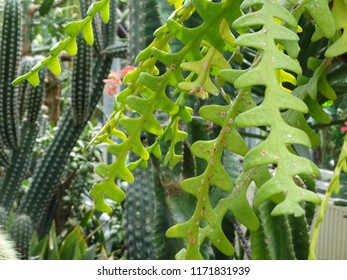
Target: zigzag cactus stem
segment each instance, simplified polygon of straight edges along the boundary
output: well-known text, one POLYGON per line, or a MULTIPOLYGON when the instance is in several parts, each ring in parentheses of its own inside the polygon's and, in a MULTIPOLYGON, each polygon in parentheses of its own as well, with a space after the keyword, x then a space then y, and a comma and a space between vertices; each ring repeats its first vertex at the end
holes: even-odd
POLYGON ((236 130, 234 124, 234 120, 238 114, 249 109, 255 107, 254 102, 249 90, 242 90, 232 104, 224 106, 216 105, 211 105, 201 108, 199 112, 202 117, 211 121, 221 126, 221 130, 217 138, 207 141, 198 141, 193 144, 191 148, 193 154, 198 157, 206 161, 207 165, 203 173, 195 177, 184 180, 181 185, 183 190, 195 196, 197 200, 196 206, 193 214, 189 220, 185 222, 174 226, 167 231, 167 237, 180 237, 187 240, 187 248, 180 251, 176 257, 186 259, 199 259, 203 257, 200 251, 200 247, 206 239, 209 239, 219 251, 230 257, 234 252, 234 248, 226 237, 221 226, 222 220, 229 210, 238 220, 249 228, 253 230, 257 228, 259 224, 248 203, 245 198, 245 194, 250 183, 250 175, 245 175, 238 180, 235 189, 233 189, 233 183, 227 172, 223 167, 221 163, 222 151, 226 149, 240 155, 246 154, 248 148, 236 130), (229 196, 219 200, 216 206, 212 205, 210 193, 211 186, 215 186, 224 191, 232 192, 229 196), (206 226, 201 226, 206 223, 206 226))
MULTIPOLYGON (((281 114, 282 110, 287 109, 307 113, 309 109, 304 102, 287 91, 283 84, 285 80, 284 76, 289 74, 288 70, 300 75, 302 71, 300 65, 295 59, 299 51, 298 44, 299 39, 296 33, 297 22, 290 12, 282 6, 267 1, 259 0, 259 7, 240 17, 232 24, 235 29, 252 27, 256 24, 263 27, 258 31, 240 35, 234 43, 240 47, 251 47, 257 49, 260 58, 254 62, 253 66, 243 72, 234 82, 234 86, 239 89, 259 85, 266 87, 264 99, 260 105, 253 109, 239 115, 235 122, 239 128, 265 126, 271 128, 267 139, 247 153, 244 162, 244 171, 256 166, 271 164, 276 164, 276 174, 258 190, 253 203, 257 206, 275 195, 281 196, 283 198, 273 210, 272 215, 279 215, 292 214, 296 216, 304 215, 304 210, 301 206, 303 201, 319 204, 321 201, 318 195, 296 185, 294 178, 300 174, 311 174, 319 177, 319 171, 316 165, 307 159, 294 154, 289 150, 292 144, 300 144, 311 148, 311 141, 305 132, 286 123, 281 114), (275 19, 280 18, 289 26, 276 24, 275 19), (277 43, 278 41, 282 42, 286 53, 279 49, 277 43), (256 23, 255 18, 260 18, 256 23)), ((254 2, 246 0, 242 3, 241 8, 245 9, 254 7, 254 2)))
POLYGON ((17 0, 7 0, 5 4, 4 11, 3 25, 1 37, 0 70, 0 136, 2 139, 2 143, 7 147, 12 149, 17 148, 19 136, 18 134, 19 130, 19 88, 14 88, 11 84, 12 80, 17 76, 17 71, 22 51, 22 26, 21 22, 22 16, 21 1, 17 0))
POLYGON ((316 259, 316 248, 319 234, 319 230, 321 226, 332 194, 338 194, 340 190, 340 178, 341 172, 347 172, 347 135, 346 133, 344 140, 341 151, 339 156, 338 161, 334 170, 333 176, 330 182, 322 204, 318 212, 318 214, 313 226, 312 229, 311 241, 309 251, 309 255, 308 259, 312 260, 316 259))
POLYGON ((93 45, 94 41, 94 34, 92 28, 92 20, 97 17, 95 15, 100 14, 101 18, 105 24, 109 22, 109 6, 110 0, 100 0, 91 4, 88 10, 87 16, 83 20, 70 22, 65 26, 64 30, 69 36, 64 40, 59 42, 50 49, 50 55, 39 63, 34 66, 29 72, 15 79, 11 84, 15 86, 22 82, 22 81, 27 80, 33 85, 39 85, 38 72, 46 66, 56 75, 61 75, 61 66, 59 61, 58 56, 61 52, 65 50, 69 55, 73 56, 77 54, 76 37, 81 31, 84 38, 89 45, 93 45))

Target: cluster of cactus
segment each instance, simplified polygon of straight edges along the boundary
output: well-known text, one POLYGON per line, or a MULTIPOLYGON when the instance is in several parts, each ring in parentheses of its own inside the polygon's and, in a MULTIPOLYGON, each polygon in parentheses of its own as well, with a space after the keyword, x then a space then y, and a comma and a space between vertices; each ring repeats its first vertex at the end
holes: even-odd
MULTIPOLYGON (((29 190, 18 201, 18 196, 22 182, 28 175, 32 152, 42 118, 40 112, 44 94, 44 82, 45 70, 41 71, 34 78, 24 82, 19 86, 15 87, 11 84, 15 78, 26 73, 40 65, 42 59, 29 57, 21 58, 22 17, 20 13, 21 7, 20 1, 14 0, 7 0, 5 3, 1 52, 1 98, 0 106, 1 164, 3 168, 3 176, 0 182, 0 223, 6 227, 10 225, 10 230, 21 258, 25 259, 29 257, 30 244, 33 232, 37 232, 39 238, 43 238, 49 231, 57 204, 61 203, 54 194, 59 191, 61 179, 71 151, 92 115, 103 91, 103 80, 108 76, 113 58, 117 56, 125 56, 126 45, 114 47, 116 38, 116 17, 117 1, 101 1, 101 6, 95 3, 91 6, 96 8, 90 17, 90 9, 85 21, 81 21, 82 35, 78 35, 80 28, 76 25, 65 28, 72 39, 65 47, 70 55, 77 55, 74 60, 71 95, 71 105, 63 114, 58 124, 58 128, 52 140, 39 163, 35 167, 29 190), (93 32, 91 21, 101 9, 101 18, 106 22, 109 21, 107 28, 103 27, 99 30, 93 32), (94 37, 96 42, 94 49, 90 46, 94 37), (14 220, 10 221, 12 211, 16 214, 14 220), (20 72, 16 71, 21 60, 20 72)), ((45 64, 54 74, 58 74, 60 67, 56 52, 51 48, 51 60, 45 64)), ((80 14, 84 15, 92 1, 80 0, 80 14)), ((93 28, 98 28, 102 24, 95 24, 93 28)), ((95 21, 102 19, 96 17, 95 21)))
MULTIPOLYGON (((127 196, 125 206, 127 258, 172 258, 174 251, 177 259, 217 258, 233 256, 240 258, 243 251, 253 259, 301 259, 314 258, 314 249, 310 248, 309 233, 312 223, 315 205, 321 204, 321 198, 316 194, 314 180, 321 174, 315 164, 299 154, 295 146, 316 147, 320 141, 306 121, 309 116, 324 124, 330 121, 320 105, 323 101, 336 99, 336 94, 328 81, 328 73, 335 58, 347 53, 345 32, 347 4, 345 0, 333 0, 331 8, 326 0, 295 1, 239 0, 209 1, 205 0, 173 1, 176 9, 154 32, 154 38, 136 57, 137 68, 123 79, 129 86, 118 94, 114 103, 114 112, 95 140, 108 144, 108 152, 115 156, 115 161, 109 164, 102 163, 95 170, 100 179, 89 192, 94 199, 96 209, 105 212, 112 212, 105 197, 121 202, 127 196), (264 141, 254 148, 249 148, 240 134, 241 130, 250 127, 266 127, 264 141), (303 13, 315 21, 315 30, 308 28, 303 13), (248 198, 252 181, 256 187, 253 201, 248 198), (238 255, 234 252, 236 239, 243 246, 238 255), (242 171, 235 176, 239 167, 237 157, 243 157, 242 171), (303 21, 304 32, 300 39, 299 19, 303 21), (125 189, 119 187, 121 182, 128 185, 125 189), (246 232, 240 230, 240 223, 245 226, 246 232), (255 102, 255 94, 261 95, 255 102), (269 166, 276 169, 270 173, 269 166)), ((130 48, 135 51, 146 31, 146 17, 157 18, 156 11, 167 12, 165 4, 160 1, 149 1, 130 2, 131 11, 130 22, 139 24, 142 34, 136 34, 136 28, 130 36, 130 48), (136 8, 142 8, 146 13, 140 13, 136 8)), ((91 40, 87 25, 75 22, 68 24, 70 38, 53 48, 52 55, 15 81, 27 79, 34 84, 38 83, 38 72, 45 64, 56 70, 55 57, 63 48, 70 50, 78 32, 71 32, 71 26, 77 26, 87 40, 91 40)), ((346 171, 346 156, 343 150, 336 172, 335 179, 342 170, 346 171)), ((103 8, 103 0, 89 10, 89 15, 94 15, 96 7, 103 8)), ((331 191, 338 192, 339 186, 334 180, 331 191)))

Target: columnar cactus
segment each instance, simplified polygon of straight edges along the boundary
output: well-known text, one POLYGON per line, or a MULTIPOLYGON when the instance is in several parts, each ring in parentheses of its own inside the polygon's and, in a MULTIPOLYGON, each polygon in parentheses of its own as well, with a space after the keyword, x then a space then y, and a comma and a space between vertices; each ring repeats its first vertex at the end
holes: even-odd
MULTIPOLYGON (((23 88, 21 101, 20 99, 20 104, 22 119, 20 131, 21 135, 19 146, 12 151, 11 160, 5 172, 3 180, 0 181, 0 190, 1 194, 0 199, 0 207, 3 212, 1 216, 0 223, 5 225, 9 213, 16 198, 22 182, 28 174, 28 170, 30 165, 31 157, 32 152, 39 129, 39 126, 37 120, 40 112, 44 94, 44 84, 43 82, 45 71, 40 72, 41 85, 34 87, 28 84, 23 88)), ((25 71, 26 66, 34 65, 37 61, 37 58, 24 58, 22 64, 25 71)))
POLYGON ((22 48, 22 16, 21 1, 17 0, 6 0, 3 15, 3 25, 1 37, 0 70, 0 130, 1 142, 6 147, 12 149, 16 148, 18 146, 19 134, 19 88, 14 88, 11 84, 14 78, 18 75, 17 71, 21 56, 22 48))

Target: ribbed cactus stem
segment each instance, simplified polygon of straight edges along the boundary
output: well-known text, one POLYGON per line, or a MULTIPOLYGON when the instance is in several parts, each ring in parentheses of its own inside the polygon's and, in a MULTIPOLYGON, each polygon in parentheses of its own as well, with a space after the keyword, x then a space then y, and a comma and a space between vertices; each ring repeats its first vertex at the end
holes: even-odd
POLYGON ((72 83, 71 88, 71 107, 73 115, 74 120, 76 124, 80 124, 84 123, 87 119, 89 111, 91 84, 92 79, 91 74, 92 67, 91 66, 92 55, 90 46, 86 43, 81 34, 77 38, 78 53, 74 60, 75 67, 73 67, 72 83))
POLYGON ((259 218, 261 222, 261 225, 258 231, 263 231, 260 233, 254 232, 257 237, 252 239, 252 250, 261 254, 257 255, 251 255, 255 260, 259 257, 263 259, 282 259, 280 260, 296 259, 293 242, 293 238, 290 225, 287 216, 285 215, 273 217, 271 214, 275 205, 272 201, 268 201, 259 206, 259 218), (260 248, 269 254, 264 256, 259 250, 260 248), (261 243, 261 239, 258 237, 262 237, 263 241, 261 243))
POLYGON ((21 1, 17 0, 7 0, 5 4, 4 10, 3 25, 1 37, 0 64, 0 135, 2 139, 2 143, 9 148, 13 149, 18 146, 19 133, 19 88, 14 88, 11 83, 13 79, 17 76, 17 72, 22 50, 22 26, 21 22, 22 16, 21 1))
MULTIPOLYGON (((154 215, 154 202, 153 195, 154 181, 152 164, 150 164, 146 170, 140 167, 133 171, 136 178, 136 181, 128 186, 126 190, 126 194, 127 198, 124 205, 124 217, 125 237, 125 241, 127 258, 132 260, 154 259, 153 229, 154 215)), ((134 161, 134 156, 130 156, 130 160, 134 161)))
POLYGON ((29 257, 29 252, 33 230, 33 225, 30 217, 26 215, 19 215, 15 220, 13 225, 12 228, 12 237, 15 242, 16 249, 20 255, 21 260, 22 259, 28 259, 29 257))
POLYGON ((144 15, 142 11, 144 10, 144 0, 136 1, 138 0, 130 0, 129 3, 129 32, 130 30, 128 44, 129 42, 129 58, 131 65, 134 61, 136 56, 145 45, 143 36, 144 30, 144 15))
POLYGON ((160 21, 157 8, 157 0, 129 0, 129 9, 130 13, 129 18, 130 25, 129 32, 129 57, 130 63, 133 63, 136 57, 139 52, 150 44, 154 38, 153 34, 156 29, 161 25, 160 21))
POLYGON ((10 165, 7 169, 4 177, 0 184, 0 190, 1 194, 0 199, 0 205, 5 209, 7 214, 8 214, 17 196, 19 190, 21 186, 22 180, 29 174, 27 174, 32 151, 38 131, 38 125, 26 122, 22 125, 21 132, 22 136, 21 141, 21 146, 13 151, 10 165))
MULTIPOLYGON (((21 106, 23 121, 20 129, 21 139, 18 147, 13 150, 11 157, 11 162, 7 168, 3 179, 0 183, 0 205, 4 210, 3 216, 0 220, 1 223, 6 224, 7 217, 10 212, 19 190, 21 186, 22 181, 28 174, 32 152, 39 129, 37 119, 40 112, 44 94, 44 82, 45 71, 41 71, 40 74, 41 85, 34 87, 26 83, 23 88, 22 95, 26 97, 21 99, 21 106)), ((22 70, 33 65, 37 59, 29 58, 22 63, 22 70)))

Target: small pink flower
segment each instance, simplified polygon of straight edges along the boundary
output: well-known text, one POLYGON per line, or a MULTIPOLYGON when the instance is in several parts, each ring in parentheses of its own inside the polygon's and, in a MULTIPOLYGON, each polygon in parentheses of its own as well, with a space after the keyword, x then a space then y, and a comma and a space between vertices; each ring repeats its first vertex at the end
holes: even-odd
POLYGON ((126 76, 129 72, 131 72, 136 69, 136 67, 129 65, 127 66, 126 66, 120 70, 119 69, 119 74, 122 78, 126 76))
POLYGON ((118 87, 122 84, 122 80, 126 74, 136 69, 136 67, 132 66, 125 66, 123 69, 119 70, 119 75, 113 71, 111 71, 107 79, 104 79, 103 82, 105 83, 105 87, 104 90, 108 95, 113 96, 117 94, 118 92, 118 87))
POLYGON ((121 78, 113 71, 111 71, 107 79, 105 79, 102 81, 106 84, 105 85, 104 91, 107 92, 108 95, 112 96, 117 94, 118 92, 118 87, 122 82, 121 78))

